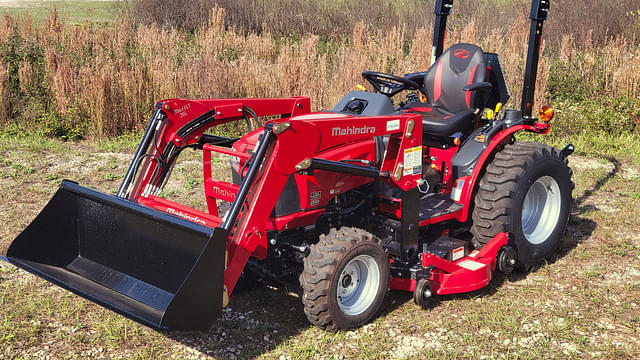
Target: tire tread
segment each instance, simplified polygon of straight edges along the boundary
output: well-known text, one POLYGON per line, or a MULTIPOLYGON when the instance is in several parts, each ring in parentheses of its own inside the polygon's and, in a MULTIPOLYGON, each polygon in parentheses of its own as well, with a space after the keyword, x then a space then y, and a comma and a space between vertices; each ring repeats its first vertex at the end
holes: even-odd
MULTIPOLYGON (((570 180, 572 173, 568 165, 568 159, 561 157, 559 150, 548 145, 535 142, 517 142, 505 146, 502 150, 496 153, 492 162, 488 164, 484 175, 479 183, 477 192, 475 196, 474 209, 472 215, 473 223, 470 230, 473 235, 474 245, 479 248, 483 247, 497 234, 508 230, 510 218, 521 177, 529 170, 536 165, 537 161, 544 158, 555 158, 561 161, 567 169, 570 180)), ((574 185, 572 180, 569 188, 573 191, 574 185)))
POLYGON ((337 270, 340 261, 347 253, 351 249, 362 243, 369 243, 382 247, 381 241, 376 237, 362 229, 347 227, 343 227, 338 230, 332 228, 329 233, 320 236, 318 243, 311 246, 311 252, 304 260, 304 269, 299 279, 303 292, 302 300, 305 314, 311 323, 325 330, 334 331, 342 327, 337 324, 330 314, 330 278, 337 270))

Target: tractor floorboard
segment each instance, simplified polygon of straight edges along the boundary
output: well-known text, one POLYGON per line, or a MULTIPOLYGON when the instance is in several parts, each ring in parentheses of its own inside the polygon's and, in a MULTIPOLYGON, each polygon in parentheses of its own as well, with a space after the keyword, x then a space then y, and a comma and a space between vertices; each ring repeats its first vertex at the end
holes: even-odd
POLYGON ((450 199, 448 195, 444 194, 429 194, 421 198, 420 203, 419 217, 420 221, 429 219, 445 215, 459 211, 463 206, 450 199))

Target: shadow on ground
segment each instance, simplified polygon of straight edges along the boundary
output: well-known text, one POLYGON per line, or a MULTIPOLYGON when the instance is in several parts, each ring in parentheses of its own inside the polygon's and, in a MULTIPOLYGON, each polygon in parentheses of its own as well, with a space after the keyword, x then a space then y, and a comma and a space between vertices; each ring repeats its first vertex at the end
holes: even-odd
MULTIPOLYGON (((260 283, 254 283, 250 285, 244 284, 232 297, 230 304, 223 312, 222 318, 216 321, 207 333, 197 332, 168 332, 169 337, 189 347, 196 352, 222 359, 249 359, 270 352, 293 337, 312 327, 306 318, 299 293, 300 289, 296 284, 292 283, 277 287, 260 283)), ((411 299, 411 294, 403 292, 390 292, 386 297, 378 317, 388 314, 411 299)))
POLYGON ((223 359, 243 359, 252 358, 272 350, 285 341, 310 327, 304 315, 300 298, 295 292, 263 285, 257 285, 251 290, 244 290, 233 294, 229 306, 223 310, 222 317, 215 322, 207 333, 199 332, 168 332, 169 337, 189 347, 197 352, 223 359))

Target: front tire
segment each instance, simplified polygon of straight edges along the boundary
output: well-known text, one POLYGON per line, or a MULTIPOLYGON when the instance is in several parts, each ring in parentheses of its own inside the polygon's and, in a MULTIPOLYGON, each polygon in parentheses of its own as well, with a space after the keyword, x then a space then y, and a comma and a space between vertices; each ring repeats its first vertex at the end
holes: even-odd
POLYGON ((472 215, 473 223, 471 230, 477 247, 485 246, 498 232, 510 232, 510 242, 516 251, 518 260, 525 265, 532 265, 538 263, 553 254, 559 245, 569 219, 574 185, 571 179, 572 172, 567 165, 567 159, 561 156, 559 151, 547 145, 531 142, 518 142, 506 146, 496 154, 494 160, 487 166, 485 174, 480 182, 478 191, 475 197, 475 207, 472 215))
POLYGON ((303 303, 306 316, 312 324, 327 330, 348 329, 359 327, 369 322, 374 318, 381 306, 388 288, 389 270, 389 261, 379 239, 364 230, 354 228, 344 227, 339 230, 333 229, 326 235, 321 235, 318 243, 312 246, 309 254, 304 261, 304 269, 300 277, 300 282, 303 289, 303 303))

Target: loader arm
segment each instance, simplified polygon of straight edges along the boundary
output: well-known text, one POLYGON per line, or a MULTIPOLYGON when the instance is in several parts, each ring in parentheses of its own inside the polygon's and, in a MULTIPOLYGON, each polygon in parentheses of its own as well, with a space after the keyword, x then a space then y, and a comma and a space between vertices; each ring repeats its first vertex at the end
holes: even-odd
POLYGON ((139 202, 141 196, 158 195, 180 152, 185 148, 198 146, 201 142, 204 132, 211 128, 227 123, 244 120, 248 121, 257 120, 258 116, 272 116, 287 117, 309 112, 310 106, 310 100, 305 97, 292 97, 273 99, 223 99, 201 100, 168 99, 157 102, 155 112, 128 170, 118 192, 118 196, 139 202))
POLYGON ((207 277, 203 274, 195 275, 204 267, 198 265, 213 261, 212 242, 226 239, 222 304, 225 306, 250 256, 267 253, 267 236, 265 226, 288 179, 293 173, 311 171, 332 171, 373 178, 379 178, 405 191, 415 189, 422 173, 422 157, 414 155, 422 153, 422 123, 420 115, 408 114, 394 116, 354 117, 331 113, 308 113, 309 103, 307 98, 255 99, 193 101, 176 99, 162 101, 158 104, 156 114, 148 132, 152 134, 152 142, 148 144, 141 143, 140 147, 149 151, 139 151, 131 164, 129 172, 137 173, 136 178, 125 179, 121 187, 128 190, 121 194, 143 205, 198 224, 214 228, 214 233, 193 268, 194 273, 188 279, 207 277), (233 156, 243 156, 250 165, 247 173, 239 186, 227 184, 232 197, 231 207, 222 219, 216 213, 206 214, 158 197, 163 184, 180 151, 185 148, 199 145, 205 150, 205 163, 210 163, 210 150, 233 156), (244 119, 248 112, 252 117, 277 116, 281 118, 266 122, 259 142, 251 156, 235 153, 230 149, 209 144, 202 145, 199 141, 207 129, 225 123, 244 119), (323 151, 350 143, 355 143, 386 135, 390 137, 385 156, 379 168, 315 158, 323 151), (149 159, 138 171, 143 156, 149 159))

